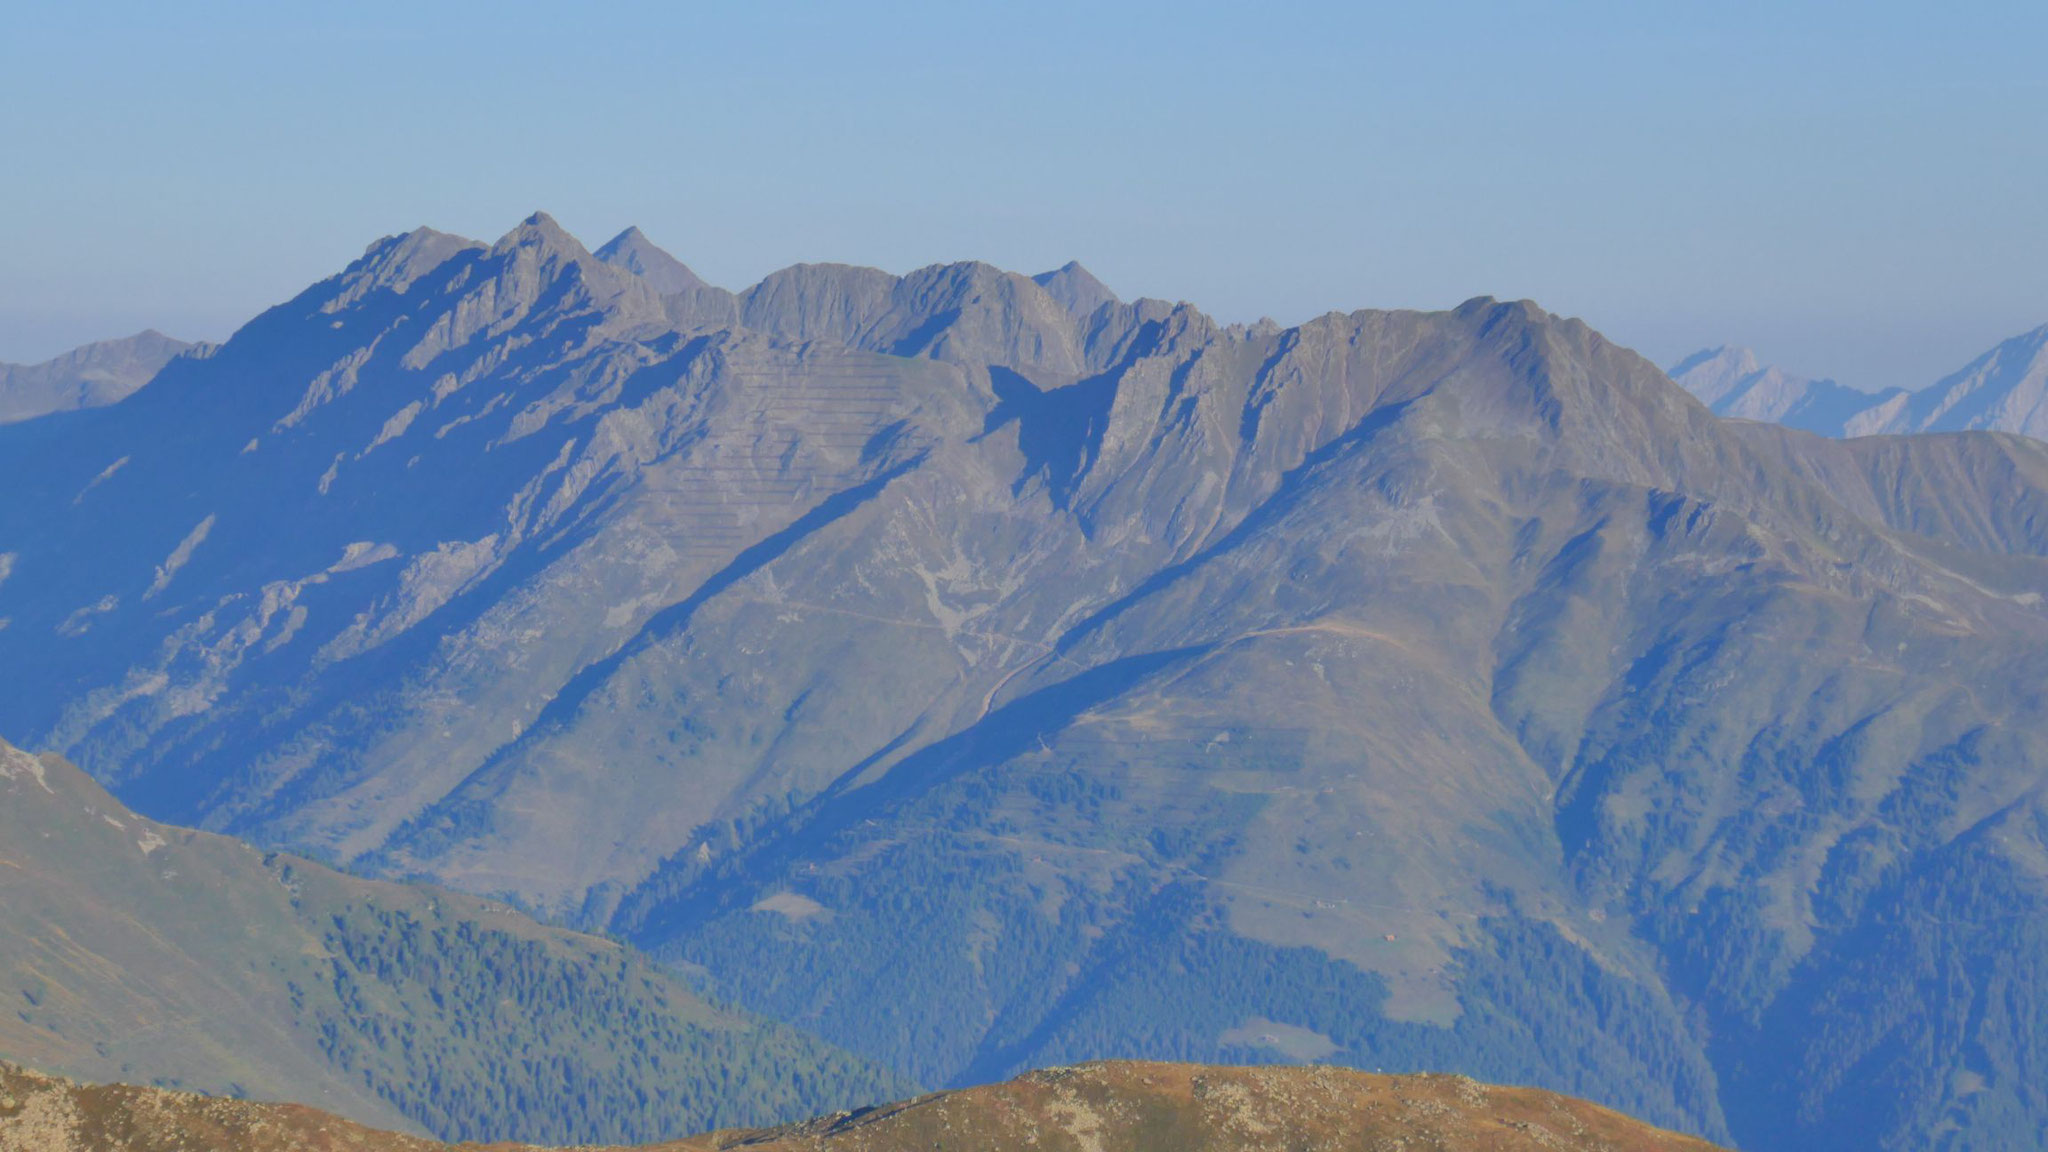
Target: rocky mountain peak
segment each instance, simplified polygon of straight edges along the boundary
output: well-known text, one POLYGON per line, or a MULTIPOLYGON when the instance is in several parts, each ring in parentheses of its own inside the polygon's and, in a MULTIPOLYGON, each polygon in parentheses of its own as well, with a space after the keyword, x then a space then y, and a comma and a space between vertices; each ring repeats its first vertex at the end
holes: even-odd
POLYGON ((460 253, 483 249, 483 245, 476 241, 421 226, 408 232, 382 238, 366 247, 363 256, 337 277, 338 290, 326 306, 330 311, 352 304, 374 290, 383 289, 402 294, 460 253))
POLYGON ((1882 431, 1895 432, 1930 430, 2002 430, 2048 439, 2048 325, 2043 325, 2004 341, 1956 372, 1912 396, 1904 408, 1882 431))
POLYGON ((1712 405, 1739 385, 1742 379, 1762 370, 1755 352, 1747 348, 1733 345, 1722 345, 1694 353, 1670 368, 1669 374, 1705 403, 1712 405))
POLYGON ((1673 367, 1673 373, 1690 371, 1698 367, 1712 365, 1731 371, 1745 374, 1759 370, 1762 364, 1754 350, 1740 345, 1724 344, 1695 352, 1673 367))
POLYGON ((888 308, 898 278, 876 268, 833 263, 805 263, 778 270, 739 295, 741 325, 795 340, 832 338, 858 344, 888 308))
POLYGON ((545 255, 568 259, 588 258, 591 254, 576 238, 564 229, 546 212, 536 211, 499 239, 492 247, 493 254, 502 254, 516 250, 532 250, 545 255))
POLYGON ((1077 261, 1070 261, 1058 269, 1034 275, 1031 279, 1076 317, 1088 317, 1104 306, 1122 302, 1112 291, 1077 261))
POLYGON ((801 265, 772 274, 742 296, 741 322, 746 326, 794 339, 835 339, 863 349, 899 356, 916 356, 959 364, 994 363, 1055 379, 1071 380, 1083 372, 1086 358, 1074 316, 1031 279, 976 260, 924 267, 899 277, 878 270, 840 265, 801 265))
POLYGON ((594 324, 608 333, 667 327, 666 311, 657 288, 626 268, 603 262, 545 212, 535 212, 491 245, 475 279, 459 277, 450 283, 449 312, 443 318, 452 348, 483 332, 496 337, 516 327, 530 328, 530 334, 552 331, 562 323, 594 324))
POLYGON ((1534 301, 1526 299, 1504 300, 1488 295, 1482 295, 1466 300, 1451 311, 1453 315, 1463 318, 1480 318, 1485 327, 1490 328, 1502 325, 1516 326, 1538 324, 1557 319, 1534 301))
POLYGON ((599 248, 594 254, 599 261, 635 274, 662 296, 674 296, 710 287, 687 266, 647 238, 637 225, 626 229, 599 248))

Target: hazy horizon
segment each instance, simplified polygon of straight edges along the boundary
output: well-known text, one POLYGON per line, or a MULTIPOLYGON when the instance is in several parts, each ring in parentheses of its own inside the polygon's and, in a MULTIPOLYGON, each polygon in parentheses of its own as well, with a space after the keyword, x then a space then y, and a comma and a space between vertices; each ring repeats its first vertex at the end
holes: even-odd
POLYGON ((796 261, 862 263, 896 271, 969 258, 1032 273, 1078 258, 1121 295, 1186 299, 1228 322, 1370 307, 1446 308, 1475 295, 1534 299, 1666 364, 1700 347, 1738 343, 1791 371, 1868 389, 1925 386, 2004 338, 2048 321, 2048 259, 2031 192, 2048 174, 2036 137, 2048 92, 2028 57, 2048 11, 1995 3, 1927 16, 1904 5, 1739 5, 1697 15, 1585 3, 1547 11, 1491 3, 1384 12, 1323 3, 1285 5, 1252 18, 1152 4, 999 12, 896 2, 859 9, 778 3, 707 12, 628 4, 563 25, 539 6, 455 4, 308 14, 235 4, 163 12, 141 5, 8 16, 0 47, 5 134, 29 178, 0 191, 0 361, 29 362, 152 326, 183 339, 213 339, 345 265, 376 237, 424 225, 489 240, 541 208, 592 247, 632 224, 713 282, 737 289, 796 261))

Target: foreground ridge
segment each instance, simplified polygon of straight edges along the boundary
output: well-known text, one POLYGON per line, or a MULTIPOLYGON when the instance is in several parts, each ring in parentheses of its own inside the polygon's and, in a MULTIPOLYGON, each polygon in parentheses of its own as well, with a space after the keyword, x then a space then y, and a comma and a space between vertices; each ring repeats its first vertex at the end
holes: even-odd
MULTIPOLYGON (((1096 1152, 1188 1150, 1433 1148, 1446 1152, 1546 1150, 1617 1152, 1712 1152, 1713 1144, 1652 1127, 1590 1103, 1534 1089, 1493 1087, 1460 1076, 1370 1074, 1325 1066, 1252 1068, 1116 1061, 1041 1070, 998 1084, 948 1092, 775 1129, 715 1133, 645 1148, 652 1152, 711 1152, 715 1150, 874 1152, 935 1148, 1089 1150, 1096 1152)), ((451 1145, 367 1128, 303 1106, 256 1103, 119 1085, 86 1086, 0 1063, 0 1152, 77 1152, 114 1148, 143 1152, 201 1146, 221 1152, 435 1152, 451 1145)))

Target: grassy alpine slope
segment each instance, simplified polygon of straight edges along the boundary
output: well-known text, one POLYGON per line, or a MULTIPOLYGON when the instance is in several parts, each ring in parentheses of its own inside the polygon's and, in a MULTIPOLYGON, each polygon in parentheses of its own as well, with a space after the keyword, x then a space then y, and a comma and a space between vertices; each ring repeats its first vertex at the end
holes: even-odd
POLYGON ((0 745, 0 992, 0 1056, 67 1074, 304 1102, 372 1124, 465 1139, 646 1140, 710 1127, 765 1123, 899 1094, 902 1083, 861 1061, 789 1030, 712 1008, 664 973, 612 942, 542 926, 504 907, 464 895, 357 879, 293 857, 265 855, 226 837, 166 826, 135 816, 70 764, 0 745))
MULTIPOLYGON (((1385 1077, 1326 1067, 1245 1069, 1149 1063, 1104 1063, 1034 1072, 1005 1083, 956 1091, 771 1130, 727 1131, 645 1148, 641 1152, 706 1152, 743 1147, 760 1152, 925 1152, 930 1149, 968 1149, 978 1152, 1250 1152, 1278 1148, 1340 1152, 1419 1147, 1448 1152, 1710 1152, 1712 1146, 1574 1099, 1529 1089, 1490 1087, 1458 1076, 1385 1077)), ((0 1152, 172 1152, 198 1144, 214 1152, 442 1152, 446 1145, 354 1125, 303 1107, 228 1101, 123 1086, 87 1087, 0 1064, 0 1152)))

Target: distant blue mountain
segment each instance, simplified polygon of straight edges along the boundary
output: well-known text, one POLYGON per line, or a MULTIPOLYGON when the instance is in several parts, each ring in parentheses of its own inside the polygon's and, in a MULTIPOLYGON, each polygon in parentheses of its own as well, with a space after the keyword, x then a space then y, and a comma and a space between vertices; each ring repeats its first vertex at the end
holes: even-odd
POLYGON ((0 364, 0 425, 54 413, 113 404, 144 385, 171 360, 182 355, 206 355, 210 346, 182 342, 152 330, 122 339, 89 344, 48 361, 32 365, 0 364))
POLYGON ((1774 422, 1832 437, 1974 430, 2004 431, 2048 440, 2048 324, 2005 341, 1956 372, 1923 389, 1911 392, 1896 388, 1877 393, 1862 392, 1830 381, 1805 379, 1759 363, 1751 351, 1730 345, 1698 352, 1670 367, 1670 376, 1722 416, 1774 422))

